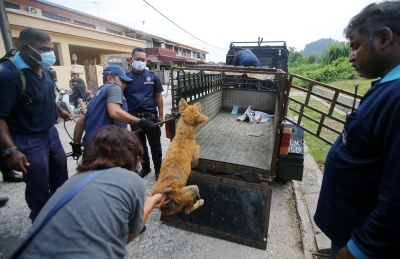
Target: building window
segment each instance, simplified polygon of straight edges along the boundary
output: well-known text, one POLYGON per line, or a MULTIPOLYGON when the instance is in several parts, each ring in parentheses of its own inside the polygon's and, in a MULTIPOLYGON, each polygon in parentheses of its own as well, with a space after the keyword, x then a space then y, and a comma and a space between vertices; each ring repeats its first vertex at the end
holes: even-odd
POLYGON ((197 58, 200 59, 200 52, 197 52, 197 58))
POLYGON ((70 21, 70 19, 65 17, 60 16, 55 14, 44 11, 42 11, 42 15, 45 17, 56 20, 64 22, 70 21))
POLYGON ((75 24, 90 28, 96 29, 96 26, 92 24, 87 23, 80 21, 74 20, 74 22, 75 24))
POLYGON ((154 42, 153 40, 153 47, 156 47, 161 48, 161 43, 159 42, 154 42))
POLYGON ((15 9, 20 10, 20 6, 19 5, 7 2, 5 2, 5 8, 15 9))
POLYGON ((107 32, 119 35, 122 35, 122 32, 121 32, 107 28, 106 29, 107 32))

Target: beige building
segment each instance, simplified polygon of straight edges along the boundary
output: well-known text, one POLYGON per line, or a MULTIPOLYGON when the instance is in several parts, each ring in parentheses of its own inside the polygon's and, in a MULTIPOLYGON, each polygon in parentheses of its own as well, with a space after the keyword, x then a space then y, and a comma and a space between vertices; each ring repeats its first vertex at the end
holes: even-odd
MULTIPOLYGON (((86 80, 87 88, 93 92, 102 84, 102 68, 111 64, 117 64, 127 70, 132 66, 128 60, 134 47, 144 47, 148 54, 148 67, 152 69, 168 69, 173 66, 182 66, 207 63, 206 59, 207 51, 170 40, 138 30, 66 7, 44 0, 6 0, 5 4, 14 44, 18 46, 18 37, 21 30, 28 26, 43 30, 51 37, 55 48, 56 62, 53 67, 57 72, 58 80, 57 84, 59 88, 69 88, 68 83, 70 79, 69 71, 73 68, 83 72, 81 76, 86 80)), ((6 53, 4 46, 0 43, 0 57, 6 53)))
MULTIPOLYGON (((55 47, 56 61, 54 68, 57 72, 58 80, 57 84, 59 88, 68 88, 68 82, 70 79, 69 71, 73 68, 85 73, 82 75, 86 80, 88 89, 94 91, 102 84, 102 64, 106 64, 109 56, 122 56, 130 57, 133 47, 144 47, 144 41, 127 37, 122 35, 122 30, 128 30, 129 28, 125 26, 64 7, 45 1, 22 0, 10 0, 5 2, 7 14, 15 46, 18 46, 18 37, 20 32, 23 28, 28 26, 40 29, 46 32, 51 37, 55 47), (72 59, 73 53, 77 58, 76 63, 72 59)), ((3 56, 6 52, 2 43, 0 45, 0 55, 3 56)))

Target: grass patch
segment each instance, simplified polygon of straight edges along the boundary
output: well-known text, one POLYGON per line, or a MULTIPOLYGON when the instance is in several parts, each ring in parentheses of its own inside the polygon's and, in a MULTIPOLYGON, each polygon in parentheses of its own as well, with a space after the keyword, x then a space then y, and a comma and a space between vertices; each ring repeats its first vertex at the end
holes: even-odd
POLYGON ((374 80, 368 79, 363 79, 359 78, 361 79, 348 80, 344 80, 330 83, 330 85, 334 86, 341 89, 349 91, 354 93, 355 89, 355 84, 359 84, 358 90, 358 94, 363 96, 369 90, 371 86, 371 82, 374 80))
POLYGON ((331 147, 331 145, 326 144, 326 143, 312 135, 306 132, 305 131, 304 140, 305 138, 305 143, 309 149, 310 153, 318 164, 320 165, 324 165, 325 163, 326 157, 331 147))

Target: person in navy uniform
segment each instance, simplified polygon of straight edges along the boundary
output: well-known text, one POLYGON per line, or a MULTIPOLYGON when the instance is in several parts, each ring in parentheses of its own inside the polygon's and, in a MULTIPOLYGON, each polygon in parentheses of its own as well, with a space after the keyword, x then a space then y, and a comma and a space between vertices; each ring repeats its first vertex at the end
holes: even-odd
MULTIPOLYGON (((134 116, 157 122, 163 121, 163 95, 162 97, 163 88, 159 79, 154 72, 146 69, 147 55, 145 49, 137 47, 132 50, 132 70, 125 74, 132 79, 132 82, 127 83, 124 93, 128 106, 128 112, 134 116)), ((139 174, 143 177, 151 172, 150 165, 150 160, 146 143, 146 136, 149 143, 153 160, 156 179, 158 178, 162 160, 162 151, 160 138, 161 136, 161 131, 159 127, 156 130, 138 133, 138 135, 143 145, 144 149, 142 168, 139 174)), ((131 125, 132 132, 138 129, 136 125, 131 125)))
POLYGON ((387 1, 368 5, 358 14, 352 18, 344 31, 345 36, 349 39, 351 50, 349 60, 360 76, 371 79, 377 78, 362 99, 357 110, 350 112, 347 116, 343 131, 333 145, 327 156, 320 195, 314 219, 319 228, 332 240, 331 258, 355 258, 359 259, 370 258, 399 258, 400 234, 400 161, 399 157, 400 141, 400 1, 387 1))
POLYGON ((59 116, 65 120, 72 119, 71 115, 60 108, 55 102, 55 95, 54 90, 56 86, 47 69, 56 61, 53 44, 50 37, 45 33, 37 29, 27 27, 20 32, 19 39, 19 50, 13 58, 14 62, 23 73, 26 79, 26 88, 24 92, 20 73, 11 61, 7 60, 1 63, 2 68, 0 72, 0 87, 2 91, 0 98, 0 147, 6 159, 10 169, 23 172, 23 177, 26 184, 25 199, 31 211, 29 217, 33 222, 47 201, 56 190, 60 186, 68 179, 67 159, 58 134, 54 124, 59 116))
POLYGON ((235 66, 254 67, 256 68, 259 67, 259 61, 258 59, 251 50, 247 49, 243 49, 242 47, 235 47, 233 51, 234 51, 234 56, 233 65, 235 66))

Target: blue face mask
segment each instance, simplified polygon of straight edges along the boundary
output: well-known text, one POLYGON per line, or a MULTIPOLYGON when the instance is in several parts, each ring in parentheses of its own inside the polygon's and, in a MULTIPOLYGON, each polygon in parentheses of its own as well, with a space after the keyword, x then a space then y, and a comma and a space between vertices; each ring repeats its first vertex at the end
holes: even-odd
POLYGON ((42 65, 46 67, 49 67, 53 65, 56 61, 56 59, 54 51, 46 52, 41 54, 32 47, 29 45, 28 45, 30 48, 40 55, 42 60, 40 61, 36 60, 33 56, 30 55, 32 59, 34 59, 37 63, 42 65))
POLYGON ((144 70, 146 66, 146 62, 138 61, 134 61, 133 63, 133 67, 138 71, 140 71, 144 70))

